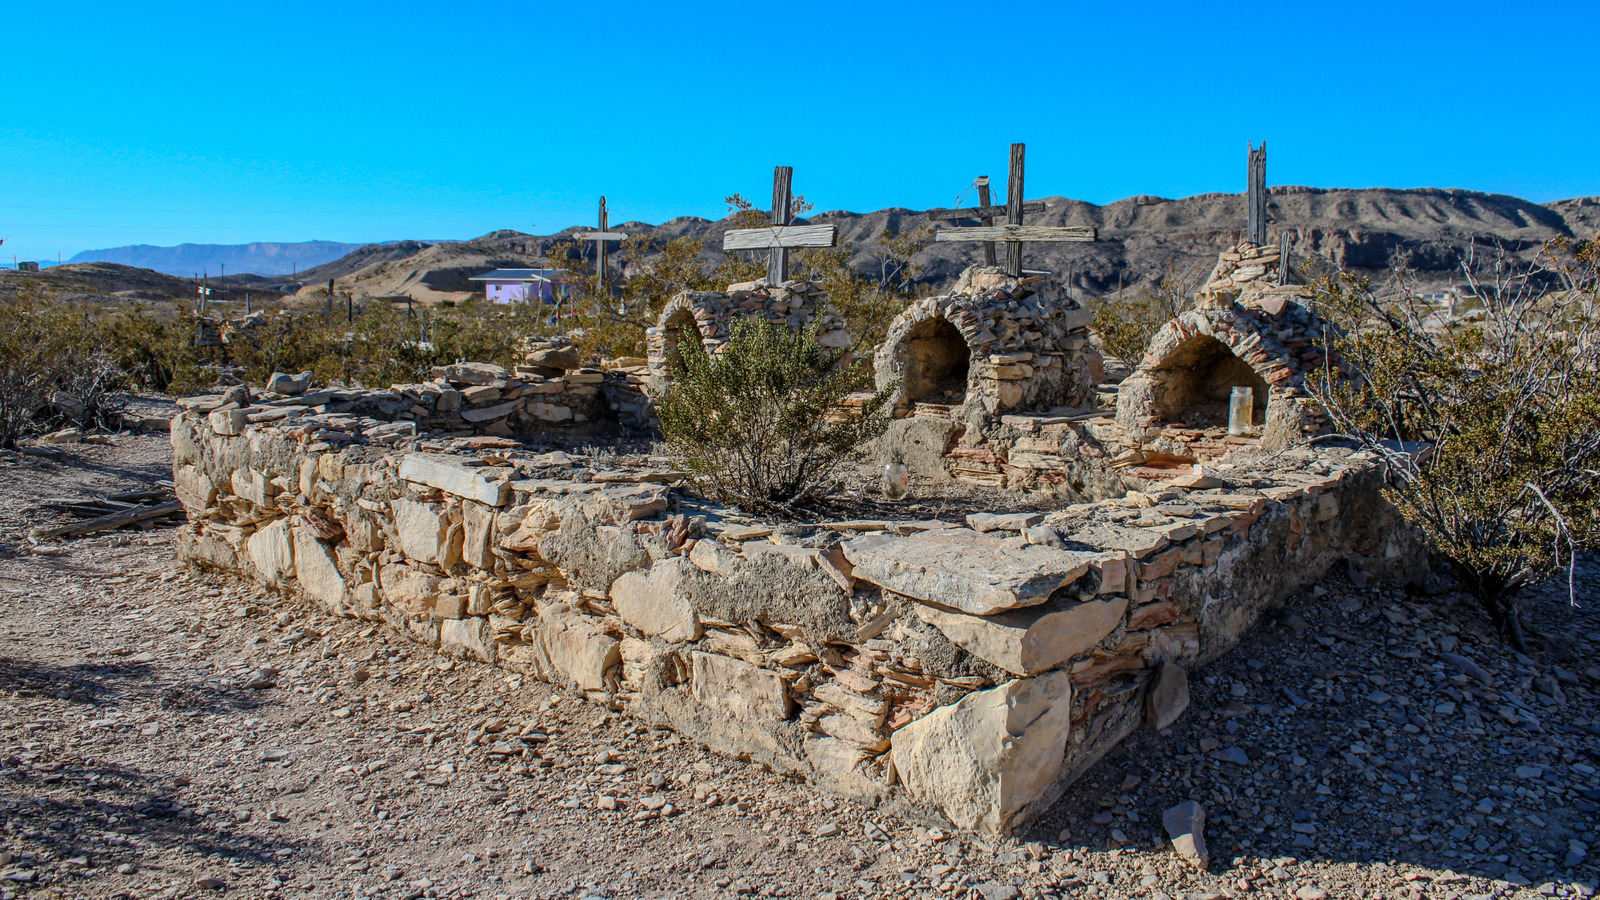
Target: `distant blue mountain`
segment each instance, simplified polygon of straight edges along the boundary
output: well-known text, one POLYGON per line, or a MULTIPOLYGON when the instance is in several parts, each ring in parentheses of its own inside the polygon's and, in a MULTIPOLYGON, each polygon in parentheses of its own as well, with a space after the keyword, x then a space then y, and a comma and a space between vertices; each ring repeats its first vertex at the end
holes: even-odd
POLYGON ((293 243, 265 242, 231 245, 185 243, 174 247, 138 245, 86 251, 76 254, 68 262, 109 262, 150 269, 184 278, 204 271, 214 277, 220 274, 224 266, 228 275, 251 273, 266 276, 287 275, 294 271, 302 271, 340 258, 365 244, 313 240, 293 243))

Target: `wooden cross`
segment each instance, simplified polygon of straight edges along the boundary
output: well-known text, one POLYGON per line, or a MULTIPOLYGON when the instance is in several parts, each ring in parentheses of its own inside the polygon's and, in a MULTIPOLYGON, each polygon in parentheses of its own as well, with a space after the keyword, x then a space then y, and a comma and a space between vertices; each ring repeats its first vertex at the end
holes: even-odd
POLYGON ((578 239, 588 241, 594 241, 597 246, 597 259, 596 268, 600 292, 606 291, 608 242, 621 241, 627 236, 623 233, 608 231, 609 221, 606 199, 603 195, 599 200, 598 231, 578 234, 578 239))
POLYGON ((1259 149, 1249 144, 1248 165, 1247 205, 1248 213, 1246 239, 1251 243, 1259 247, 1266 246, 1267 224, 1267 194, 1265 178, 1265 164, 1266 160, 1265 141, 1259 149))
POLYGON ((830 248, 837 244, 837 228, 831 225, 792 226, 792 167, 778 165, 775 169, 772 211, 769 218, 771 225, 764 228, 728 230, 724 236, 724 251, 766 249, 770 251, 767 278, 774 285, 788 280, 788 250, 794 248, 830 248))
MULTIPOLYGON (((1007 223, 999 226, 959 227, 943 228, 936 232, 935 240, 940 242, 967 241, 1001 242, 1006 244, 1005 273, 1013 277, 1022 277, 1022 242, 1093 242, 1097 240, 1097 229, 1092 226, 1024 226, 1023 212, 1043 211, 1043 202, 1024 203, 1024 144, 1014 142, 1011 146, 1007 198, 1004 208, 985 205, 973 210, 936 210, 931 213, 960 213, 960 215, 939 215, 934 218, 980 218, 990 221, 1003 212, 1007 223)), ((984 203, 986 185, 980 184, 980 203, 984 203)))
MULTIPOLYGON (((994 226, 996 218, 1007 215, 1007 206, 991 206, 990 184, 988 176, 979 176, 974 182, 978 191, 979 207, 952 209, 938 208, 929 210, 926 214, 931 220, 938 221, 965 219, 975 219, 981 221, 986 226, 994 226)), ((994 241, 984 241, 985 264, 991 266, 996 265, 996 245, 994 241)), ((1031 201, 1023 203, 1023 212, 1044 212, 1047 207, 1043 201, 1031 201)))

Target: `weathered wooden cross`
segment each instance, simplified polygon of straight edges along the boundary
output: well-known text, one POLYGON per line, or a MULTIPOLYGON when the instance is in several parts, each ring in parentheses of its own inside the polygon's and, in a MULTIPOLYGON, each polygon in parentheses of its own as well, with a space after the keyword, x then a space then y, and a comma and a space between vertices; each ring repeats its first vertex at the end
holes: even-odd
POLYGON ((1024 202, 1024 144, 1014 142, 1011 146, 1008 178, 1007 201, 1004 206, 988 206, 987 178, 979 179, 980 207, 960 210, 931 210, 928 215, 935 220, 974 218, 987 222, 984 226, 942 228, 935 233, 935 241, 981 241, 986 243, 986 261, 992 264, 994 257, 994 242, 1006 243, 1005 273, 1015 278, 1022 275, 1022 242, 1093 242, 1097 240, 1097 230, 1092 226, 1027 226, 1023 224, 1023 213, 1043 211, 1046 207, 1043 202, 1024 202), (991 222, 1002 214, 1007 224, 996 226, 991 222))
POLYGON ((792 225, 792 166, 777 166, 775 170, 772 211, 769 218, 770 226, 761 228, 728 230, 724 236, 724 251, 766 249, 770 251, 767 278, 772 283, 781 283, 788 280, 788 250, 795 248, 829 248, 837 244, 837 229, 833 224, 800 226, 792 225))
POLYGON ((1265 178, 1265 164, 1266 160, 1265 141, 1259 149, 1249 143, 1247 201, 1248 214, 1246 240, 1259 247, 1266 246, 1267 226, 1267 194, 1265 178))
POLYGON ((578 234, 579 239, 596 242, 597 252, 596 270, 598 279, 598 289, 602 292, 606 291, 608 248, 608 242, 622 241, 626 236, 624 233, 608 231, 609 221, 606 199, 603 195, 599 200, 598 231, 578 234))

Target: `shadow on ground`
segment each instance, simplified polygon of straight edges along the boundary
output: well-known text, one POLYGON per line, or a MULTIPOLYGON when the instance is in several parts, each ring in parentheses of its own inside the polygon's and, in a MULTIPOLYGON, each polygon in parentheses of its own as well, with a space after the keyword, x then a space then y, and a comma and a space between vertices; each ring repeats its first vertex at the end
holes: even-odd
POLYGON ((48 762, 45 754, 24 752, 0 756, 0 831, 7 833, 6 849, 18 858, 12 862, 39 886, 81 884, 126 865, 138 869, 153 862, 164 851, 179 850, 228 878, 227 872, 279 866, 289 854, 305 860, 314 848, 249 832, 249 824, 207 817, 185 807, 175 796, 176 783, 104 762, 48 762))
POLYGON ((162 669, 144 662, 92 663, 59 665, 0 656, 0 693, 11 693, 24 698, 49 698, 79 704, 96 706, 117 700, 141 697, 157 697, 163 709, 209 712, 255 709, 263 703, 261 693, 206 681, 184 681, 162 678, 162 669))
POLYGON ((1142 731, 1116 747, 1020 838, 1100 850, 1118 846, 1165 847, 1162 810, 1191 798, 1205 806, 1213 874, 1234 871, 1234 857, 1317 859, 1341 863, 1404 862, 1477 877, 1596 883, 1600 795, 1593 772, 1600 767, 1600 740, 1592 668, 1586 679, 1573 675, 1594 663, 1575 653, 1573 635, 1600 632, 1600 618, 1551 594, 1529 599, 1530 618, 1555 633, 1530 657, 1522 657, 1495 636, 1485 617, 1464 596, 1419 598, 1327 580, 1327 595, 1294 597, 1276 624, 1267 619, 1225 658, 1191 674, 1192 703, 1184 717, 1164 734, 1142 731), (1466 676, 1445 654, 1470 653, 1490 676, 1490 684, 1466 676))

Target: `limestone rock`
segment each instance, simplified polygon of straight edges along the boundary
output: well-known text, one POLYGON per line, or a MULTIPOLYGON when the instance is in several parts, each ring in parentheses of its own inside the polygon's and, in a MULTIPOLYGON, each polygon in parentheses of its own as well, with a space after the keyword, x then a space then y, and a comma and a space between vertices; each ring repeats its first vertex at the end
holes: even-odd
POLYGON ((1160 667, 1152 681, 1145 699, 1146 720, 1152 730, 1160 731, 1172 725, 1186 709, 1190 701, 1186 670, 1175 662, 1166 660, 1160 667))
POLYGON ((1128 601, 1122 596, 1083 602, 1068 600, 1063 603, 1004 612, 988 617, 973 616, 915 604, 917 614, 955 643, 982 659, 1017 675, 1032 675, 1055 668, 1093 647, 1114 630, 1122 620, 1128 601))
POLYGON ((581 367, 581 355, 578 347, 567 346, 540 349, 532 352, 528 357, 528 362, 533 365, 566 370, 575 369, 581 367))
POLYGON ((463 544, 462 559, 470 565, 486 570, 493 569, 496 559, 493 551, 495 536, 495 515, 490 507, 470 500, 463 503, 463 544))
POLYGON ((503 479, 488 477, 505 471, 500 469, 470 468, 447 456, 431 454, 408 454, 401 464, 399 475, 401 479, 422 484, 493 507, 504 506, 510 495, 510 483, 503 479))
POLYGON ((905 537, 878 535, 856 538, 844 544, 844 556, 853 564, 855 577, 911 597, 979 616, 1044 603, 1057 589, 1078 579, 1099 556, 1093 553, 1062 550, 1030 544, 1020 537, 1002 538, 960 527, 927 531, 905 537))
POLYGON ((213 482, 196 465, 179 465, 174 467, 174 478, 175 494, 192 518, 197 518, 199 514, 210 509, 216 500, 217 490, 213 482))
POLYGON ((1205 813, 1203 807, 1191 799, 1168 809, 1163 814, 1163 824, 1178 855, 1188 862, 1203 870, 1209 866, 1209 854, 1204 837, 1205 813))
POLYGON ((242 409, 216 410, 208 415, 208 422, 213 432, 219 435, 228 436, 236 436, 242 433, 247 424, 247 411, 242 409))
POLYGON ((487 619, 476 617, 443 620, 440 625, 440 650, 448 654, 467 657, 491 663, 496 661, 496 648, 493 631, 487 619))
POLYGON ((274 372, 266 384, 267 391, 285 395, 293 395, 297 396, 305 393, 310 387, 312 380, 312 372, 308 370, 295 375, 278 372, 274 372))
POLYGON ((306 528, 293 528, 295 571, 302 591, 321 602, 327 610, 336 614, 345 612, 346 584, 329 549, 306 528))
POLYGON ((610 594, 615 609, 624 621, 647 635, 658 636, 670 643, 695 640, 702 635, 698 616, 693 606, 678 590, 678 582, 682 569, 692 564, 680 556, 658 560, 647 573, 638 571, 624 573, 611 585, 610 594))
POLYGON ((585 690, 604 690, 606 686, 606 672, 620 661, 619 641, 602 632, 598 624, 575 612, 564 603, 552 603, 540 612, 539 636, 550 662, 554 669, 585 690))
POLYGON ((690 651, 691 689, 693 697, 704 705, 724 710, 738 718, 750 722, 768 722, 786 719, 790 712, 790 702, 784 682, 777 674, 742 660, 715 654, 690 651))
POLYGON ((1062 767, 1071 711, 1071 675, 1058 671, 970 693, 954 704, 942 706, 895 732, 891 740, 893 765, 899 777, 915 801, 940 810, 956 827, 991 834, 1007 832, 1029 805, 1046 798, 1062 767))
POLYGON ((966 516, 966 525, 980 532, 1002 531, 1021 532, 1040 523, 1045 516, 1041 513, 1008 513, 1004 514, 986 513, 973 513, 966 516))
POLYGON ((294 577, 296 573, 289 520, 281 518, 258 530, 247 540, 247 553, 263 583, 269 587, 276 587, 286 578, 294 577))
POLYGON ((460 531, 451 529, 448 517, 428 503, 399 498, 393 501, 395 524, 402 550, 407 557, 418 562, 438 565, 447 569, 460 559, 460 531))

